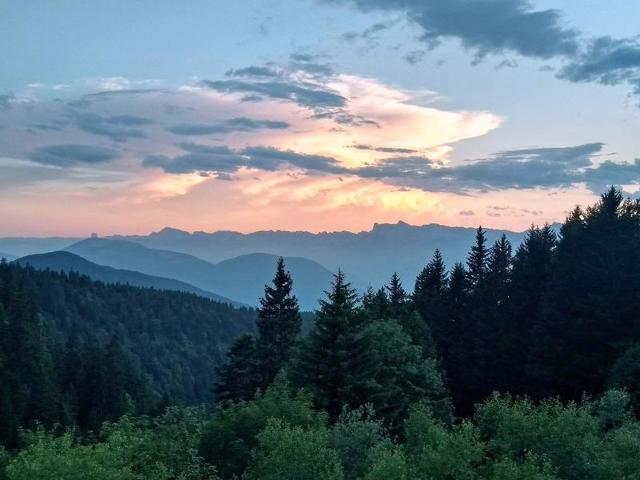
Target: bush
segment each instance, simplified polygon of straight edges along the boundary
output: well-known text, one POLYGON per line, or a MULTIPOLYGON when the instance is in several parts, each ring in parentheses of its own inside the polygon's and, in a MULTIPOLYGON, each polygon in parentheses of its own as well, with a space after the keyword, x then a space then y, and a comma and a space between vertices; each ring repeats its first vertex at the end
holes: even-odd
POLYGON ((258 444, 252 455, 252 461, 246 477, 250 480, 342 480, 344 476, 338 453, 331 445, 331 438, 330 431, 324 427, 312 427, 306 429, 300 426, 291 426, 278 419, 270 419, 265 430, 258 435, 258 444))

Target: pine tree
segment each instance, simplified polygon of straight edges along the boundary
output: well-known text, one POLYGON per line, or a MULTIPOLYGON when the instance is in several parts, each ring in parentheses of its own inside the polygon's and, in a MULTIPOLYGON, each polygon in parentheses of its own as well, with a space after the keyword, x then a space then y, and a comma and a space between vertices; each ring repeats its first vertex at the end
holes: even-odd
POLYGON ((255 395, 260 383, 257 377, 257 351, 256 340, 254 335, 246 334, 239 337, 232 345, 226 354, 226 361, 222 366, 217 369, 218 379, 214 386, 214 392, 216 401, 220 402, 249 400, 255 395))
POLYGON ((412 299, 414 307, 430 328, 442 352, 446 350, 451 339, 450 322, 447 314, 446 293, 448 279, 445 264, 439 250, 436 249, 430 262, 425 266, 416 279, 415 287, 412 299))
POLYGON ((450 273, 448 287, 445 293, 448 323, 451 334, 447 349, 443 352, 444 362, 454 403, 461 414, 469 414, 474 406, 468 402, 469 396, 468 390, 470 385, 469 370, 472 358, 474 331, 470 313, 471 293, 471 287, 468 273, 462 263, 456 263, 450 273))
POLYGON ((345 279, 344 274, 340 271, 335 275, 331 291, 326 293, 327 298, 320 301, 320 309, 317 313, 314 326, 306 340, 300 347, 296 356, 293 360, 292 376, 295 383, 308 389, 314 396, 317 406, 327 411, 331 420, 335 421, 344 406, 357 407, 365 403, 371 388, 373 364, 369 354, 366 339, 358 329, 359 319, 356 309, 357 293, 345 279))
POLYGON ((281 257, 277 262, 277 267, 272 286, 265 286, 265 293, 261 300, 256 323, 258 331, 257 350, 259 360, 259 369, 258 376, 260 380, 259 387, 264 389, 270 385, 278 372, 288 361, 291 350, 295 343, 300 332, 302 322, 297 299, 292 293, 293 282, 289 273, 285 269, 284 261, 281 257))
POLYGON ((475 243, 471 248, 471 250, 467 260, 467 264, 469 281, 472 288, 477 287, 484 277, 487 269, 488 255, 488 249, 486 245, 486 233, 481 226, 476 230, 475 243))
POLYGON ((392 276, 389 284, 384 287, 388 293, 387 295, 388 299, 388 313, 392 318, 399 319, 407 313, 407 306, 408 296, 402 285, 402 283, 398 274, 394 272, 392 276))
POLYGON ((538 319, 542 297, 550 277, 552 267, 553 251, 557 241, 556 234, 548 224, 541 228, 532 226, 528 231, 523 242, 518 248, 514 257, 509 292, 509 296, 504 314, 505 318, 501 341, 501 348, 497 354, 504 359, 505 378, 509 385, 503 384, 502 389, 515 394, 527 393, 531 391, 527 386, 527 378, 526 369, 528 353, 532 341, 531 334, 531 329, 538 319))
POLYGON ((566 398, 578 399, 585 393, 598 393, 603 389, 610 366, 640 334, 640 319, 637 313, 640 309, 640 278, 638 274, 640 267, 640 201, 623 200, 621 192, 613 187, 602 195, 598 203, 584 211, 577 209, 571 213, 561 230, 561 237, 554 252, 553 269, 542 301, 538 320, 533 328, 529 367, 530 381, 535 389, 531 396, 545 396, 559 394, 566 398))
POLYGON ((374 291, 370 285, 362 299, 362 306, 368 317, 373 320, 387 318, 389 315, 389 301, 384 287, 374 291))
POLYGON ((505 333, 506 308, 509 292, 512 258, 512 247, 504 234, 496 241, 489 251, 486 271, 483 277, 476 287, 473 298, 473 309, 471 313, 474 331, 473 340, 473 358, 470 367, 473 379, 472 386, 474 390, 472 401, 479 401, 495 390, 504 385, 506 381, 505 366, 511 361, 502 357, 500 353, 505 333))

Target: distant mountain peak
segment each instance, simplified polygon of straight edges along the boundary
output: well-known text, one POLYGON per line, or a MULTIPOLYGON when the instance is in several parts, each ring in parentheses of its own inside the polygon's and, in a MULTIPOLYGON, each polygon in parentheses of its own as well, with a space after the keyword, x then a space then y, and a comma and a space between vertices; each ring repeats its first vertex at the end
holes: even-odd
POLYGON ((152 232, 149 236, 153 236, 174 237, 178 237, 189 236, 190 234, 189 232, 178 229, 171 227, 163 227, 160 231, 156 232, 152 232))
POLYGON ((406 222, 400 220, 396 223, 374 223, 371 232, 387 231, 408 230, 421 228, 421 226, 412 225, 406 222))

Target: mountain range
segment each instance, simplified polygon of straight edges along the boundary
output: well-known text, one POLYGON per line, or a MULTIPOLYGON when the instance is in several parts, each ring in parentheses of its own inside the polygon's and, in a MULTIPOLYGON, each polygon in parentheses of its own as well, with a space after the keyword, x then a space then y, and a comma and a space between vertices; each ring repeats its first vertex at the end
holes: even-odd
MULTIPOLYGON (((89 238, 68 246, 65 250, 73 253, 95 263, 121 269, 133 270, 149 275, 175 279, 245 304, 256 305, 263 293, 265 284, 269 283, 273 277, 278 256, 269 254, 254 253, 233 258, 214 264, 188 254, 146 247, 138 243, 128 241, 102 238, 89 238)), ((329 285, 333 274, 321 265, 305 258, 285 257, 286 266, 294 278, 294 294, 298 297, 301 307, 306 310, 316 309, 318 300, 329 285)))
MULTIPOLYGON (((232 231, 202 232, 191 233, 172 228, 166 228, 148 235, 96 237, 85 239, 57 237, 49 238, 0 238, 0 250, 15 258, 26 255, 61 250, 66 250, 96 264, 184 282, 195 288, 242 303, 256 305, 264 286, 271 278, 277 257, 282 256, 293 276, 297 295, 304 309, 314 309, 317 305, 317 301, 329 284, 332 272, 342 269, 356 288, 363 290, 369 284, 376 288, 386 283, 394 271, 399 274, 407 289, 411 290, 416 276, 431 257, 435 249, 439 248, 448 266, 465 259, 474 240, 475 228, 452 227, 435 224, 415 226, 399 222, 395 224, 375 224, 371 230, 355 233, 346 231, 314 233, 307 232, 263 231, 246 234, 232 231)), ((487 239, 491 244, 504 233, 516 249, 524 237, 524 232, 486 229, 487 239)))
MULTIPOLYGON (((316 261, 332 271, 342 268, 349 275, 355 274, 376 288, 387 282, 394 270, 398 273, 408 289, 412 289, 415 278, 436 249, 439 248, 448 266, 452 267, 455 262, 464 261, 473 242, 476 228, 452 227, 435 224, 415 226, 402 222, 395 224, 375 224, 371 230, 357 233, 349 232, 314 233, 302 232, 264 231, 246 234, 235 232, 220 231, 211 233, 201 232, 190 233, 175 229, 169 228, 143 236, 128 236, 116 237, 154 248, 164 249, 190 254, 208 261, 213 262, 257 251, 282 256, 300 256, 316 261)), ((526 233, 503 230, 486 229, 487 239, 491 244, 504 233, 516 249, 526 233)), ((363 280, 354 279, 357 284, 363 280)))
POLYGON ((94 263, 70 252, 64 251, 55 251, 47 253, 30 255, 16 259, 15 263, 25 266, 29 265, 40 270, 48 269, 57 272, 74 272, 85 275, 95 280, 113 284, 125 284, 136 287, 153 288, 160 290, 170 290, 191 293, 220 302, 227 303, 238 306, 243 305, 227 298, 178 280, 149 275, 135 271, 115 268, 94 263))

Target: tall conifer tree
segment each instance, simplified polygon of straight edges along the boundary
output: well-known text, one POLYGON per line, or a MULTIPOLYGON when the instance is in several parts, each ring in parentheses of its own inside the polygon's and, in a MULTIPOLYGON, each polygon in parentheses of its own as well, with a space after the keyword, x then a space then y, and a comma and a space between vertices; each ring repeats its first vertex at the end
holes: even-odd
POLYGON ((327 298, 320 301, 320 309, 317 313, 314 327, 300 349, 293 363, 292 375, 296 383, 309 389, 313 393, 317 406, 327 411, 331 420, 336 420, 344 406, 357 407, 365 403, 370 391, 373 367, 365 337, 358 330, 358 313, 356 309, 357 295, 340 270, 335 276, 331 291, 326 292, 327 298))
POLYGON ((481 226, 476 230, 475 243, 471 248, 467 261, 468 274, 470 285, 474 288, 478 286, 484 277, 487 269, 488 255, 488 249, 486 245, 486 233, 481 226))
POLYGON ((292 292, 293 282, 289 272, 285 270, 284 260, 280 258, 277 263, 276 273, 273 279, 273 285, 266 285, 264 295, 261 299, 256 322, 258 331, 257 348, 257 354, 260 359, 258 376, 260 380, 260 387, 264 389, 270 385, 278 372, 288 361, 291 350, 295 343, 300 332, 302 321, 297 300, 292 292))
POLYGON ((235 341, 226 354, 226 362, 217 370, 218 376, 218 380, 214 386, 215 399, 219 402, 248 400, 253 398, 259 385, 259 380, 257 377, 257 367, 256 363, 258 360, 256 344, 256 340, 254 335, 246 334, 241 336, 235 341))

